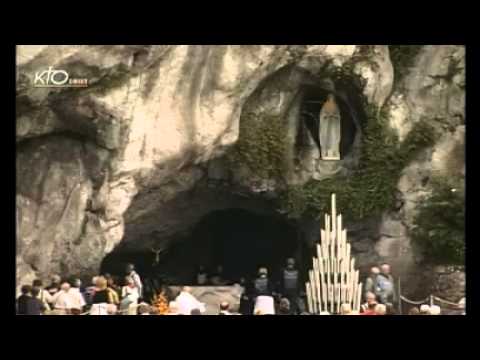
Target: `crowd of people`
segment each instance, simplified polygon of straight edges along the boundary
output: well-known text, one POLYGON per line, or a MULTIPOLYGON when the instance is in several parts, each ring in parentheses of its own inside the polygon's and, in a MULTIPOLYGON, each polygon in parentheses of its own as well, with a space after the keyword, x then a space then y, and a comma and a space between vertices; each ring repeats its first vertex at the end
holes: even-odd
MULTIPOLYGON (((90 284, 84 286, 78 277, 66 280, 57 275, 52 276, 51 283, 45 288, 41 280, 34 280, 32 284, 21 286, 21 294, 17 300, 17 313, 27 315, 53 314, 58 315, 78 315, 82 314, 97 315, 203 315, 206 311, 206 305, 194 297, 191 286, 183 286, 177 295, 167 285, 162 285, 148 301, 142 281, 133 264, 127 264, 125 274, 122 283, 108 273, 93 277, 90 284)), ((243 277, 236 283, 244 288, 238 308, 225 301, 218 304, 218 315, 309 315, 305 293, 302 289, 300 275, 293 258, 289 258, 278 279, 272 280, 266 267, 259 268, 256 278, 247 282, 243 277)), ((384 263, 379 267, 373 266, 365 282, 364 302, 358 311, 353 311, 350 304, 341 304, 340 315, 394 315, 397 298, 393 278, 390 272, 390 266, 384 263)), ((229 284, 222 276, 221 266, 209 277, 204 267, 200 267, 195 280, 197 286, 229 284)), ((431 315, 440 314, 440 308, 434 305, 430 306, 425 304, 418 308, 412 308, 408 314, 431 315)), ((319 315, 330 315, 327 311, 319 315)))
POLYGON ((108 315, 137 312, 137 308, 142 297, 143 285, 140 277, 131 263, 126 266, 126 275, 123 282, 123 286, 118 285, 113 276, 106 274, 92 278, 91 284, 84 286, 79 278, 63 279, 58 275, 53 275, 50 284, 45 287, 40 279, 35 279, 31 285, 22 285, 21 294, 17 300, 17 313, 25 315, 40 315, 44 314, 59 315, 68 315, 93 314, 108 315))

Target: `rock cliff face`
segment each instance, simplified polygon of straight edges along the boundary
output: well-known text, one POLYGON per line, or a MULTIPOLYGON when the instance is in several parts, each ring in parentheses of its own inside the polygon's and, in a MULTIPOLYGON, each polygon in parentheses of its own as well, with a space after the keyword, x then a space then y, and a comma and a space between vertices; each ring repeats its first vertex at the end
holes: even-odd
POLYGON ((463 144, 464 140, 464 48, 457 46, 424 46, 407 76, 394 88, 393 68, 387 46, 365 46, 301 45, 209 45, 67 46, 38 45, 17 47, 17 284, 28 282, 35 277, 47 278, 52 273, 88 275, 97 271, 103 258, 116 247, 150 248, 154 238, 157 247, 167 247, 176 234, 187 231, 209 211, 234 205, 261 212, 263 199, 245 200, 245 195, 263 193, 274 199, 280 189, 280 184, 259 181, 246 169, 225 164, 224 155, 239 140, 241 114, 246 113, 265 113, 280 117, 287 130, 286 150, 290 155, 284 176, 287 184, 302 184, 309 180, 333 177, 340 173, 348 175, 361 151, 362 109, 357 100, 361 96, 369 104, 388 107, 390 124, 402 141, 417 121, 427 118, 435 122, 443 134, 432 149, 428 149, 404 170, 398 185, 404 207, 393 213, 386 213, 370 230, 378 236, 358 237, 357 248, 366 251, 365 264, 375 257, 393 261, 402 255, 398 268, 410 269, 414 253, 409 244, 408 229, 418 196, 428 190, 421 180, 433 171, 456 172, 464 176, 463 144), (302 103, 322 95, 326 91, 335 91, 350 122, 344 136, 350 140, 344 151, 345 156, 337 164, 322 162, 315 153, 315 141, 301 120, 302 103), (88 88, 37 88, 32 86, 36 72, 50 68, 67 70, 71 77, 89 79, 88 88), (336 75, 347 68, 357 75, 361 83, 350 86, 338 81, 336 75), (200 184, 213 193, 194 198, 190 190, 200 184), (300 133, 309 145, 301 153, 296 150, 300 133), (224 185, 223 195, 217 190, 224 185))
MULTIPOLYGON (((409 236, 417 210, 418 205, 431 190, 431 179, 440 176, 449 178, 461 186, 465 178, 465 54, 464 48, 457 46, 425 46, 419 53, 411 70, 403 80, 397 90, 393 92, 389 103, 391 127, 397 131, 400 139, 404 139, 415 123, 422 120, 433 124, 437 130, 437 139, 434 145, 424 150, 403 170, 398 183, 398 196, 401 206, 397 211, 384 213, 380 227, 379 240, 376 244, 376 250, 384 259, 391 262, 404 277, 404 281, 412 286, 424 275, 416 264, 422 261, 422 257, 411 242, 409 236)), ((465 286, 459 283, 460 289, 465 286)), ((455 301, 460 300, 460 295, 455 301)))

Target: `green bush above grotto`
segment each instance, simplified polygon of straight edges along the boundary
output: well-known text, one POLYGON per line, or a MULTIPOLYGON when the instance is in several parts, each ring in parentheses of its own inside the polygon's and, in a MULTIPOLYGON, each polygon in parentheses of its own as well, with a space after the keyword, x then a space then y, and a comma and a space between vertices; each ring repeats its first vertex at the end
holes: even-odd
POLYGON ((464 241, 465 235, 464 223, 465 219, 465 195, 463 186, 456 186, 451 179, 442 178, 432 179, 432 190, 431 194, 425 197, 419 206, 418 212, 414 220, 414 227, 411 233, 412 241, 419 246, 427 262, 442 264, 464 264, 464 259, 465 245, 464 241))
POLYGON ((429 125, 423 122, 418 122, 401 145, 396 135, 389 127, 387 121, 387 115, 385 110, 379 111, 373 105, 366 106, 367 120, 363 127, 362 148, 358 166, 354 172, 347 176, 331 178, 320 181, 312 180, 302 186, 290 186, 281 196, 281 209, 291 217, 296 218, 306 215, 310 217, 319 218, 323 213, 328 211, 330 193, 336 193, 338 206, 348 220, 359 220, 369 216, 375 216, 392 207, 395 202, 396 187, 402 170, 414 157, 420 150, 432 145, 434 141, 434 129, 429 125))

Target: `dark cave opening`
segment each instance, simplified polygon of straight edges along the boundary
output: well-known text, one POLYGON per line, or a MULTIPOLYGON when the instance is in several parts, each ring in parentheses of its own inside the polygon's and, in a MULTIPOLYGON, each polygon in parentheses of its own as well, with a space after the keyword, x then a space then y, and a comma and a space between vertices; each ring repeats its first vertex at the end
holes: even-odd
MULTIPOLYGON (((304 95, 301 107, 301 118, 311 135, 319 149, 321 148, 319 140, 319 118, 320 112, 330 92, 318 86, 304 86, 304 95)), ((336 95, 336 101, 340 111, 341 123, 340 157, 342 158, 348 154, 352 148, 356 136, 357 128, 354 118, 355 114, 352 114, 352 109, 342 96, 336 95)))
POLYGON ((164 283, 173 284, 194 284, 196 272, 199 266, 203 265, 209 274, 213 273, 218 265, 222 265, 224 277, 231 285, 242 277, 246 279, 253 279, 259 266, 266 266, 274 279, 278 277, 286 259, 292 257, 298 258, 303 250, 300 233, 296 226, 280 216, 272 215, 261 215, 241 208, 229 208, 231 209, 213 211, 203 217, 193 228, 190 234, 181 236, 173 241, 166 251, 161 254, 158 264, 154 265, 155 253, 147 251, 129 251, 115 250, 105 257, 101 265, 101 273, 108 273, 121 277, 126 263, 131 262, 135 264, 138 272, 144 277, 155 278, 164 283))

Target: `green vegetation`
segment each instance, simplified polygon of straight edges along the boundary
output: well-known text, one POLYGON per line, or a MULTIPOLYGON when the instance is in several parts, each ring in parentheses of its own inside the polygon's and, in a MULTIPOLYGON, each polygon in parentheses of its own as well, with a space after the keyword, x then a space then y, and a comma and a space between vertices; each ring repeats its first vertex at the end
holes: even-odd
POLYGON ((390 58, 394 69, 394 83, 397 84, 408 72, 409 68, 413 66, 414 59, 424 45, 389 45, 390 58))
MULTIPOLYGON (((312 180, 301 186, 287 186, 279 196, 280 206, 289 217, 297 218, 303 215, 319 217, 328 210, 331 193, 336 193, 338 205, 347 219, 353 221, 380 214, 394 205, 396 188, 402 170, 421 150, 433 145, 435 137, 434 128, 424 121, 418 122, 410 132, 406 139, 400 144, 396 135, 389 127, 386 108, 381 110, 367 103, 364 98, 363 105, 366 115, 366 120, 362 125, 362 141, 361 152, 356 170, 347 176, 331 178, 320 181, 312 180)), ((287 131, 284 119, 264 113, 258 114, 247 112, 242 114, 240 122, 240 134, 238 142, 227 155, 231 168, 235 169, 241 166, 246 166, 254 178, 283 180, 287 171, 287 131)), ((355 59, 346 63, 340 68, 327 65, 322 70, 322 74, 333 79, 337 85, 343 83, 348 86, 361 89, 364 85, 361 77, 353 73, 354 64, 360 60, 368 61, 368 53, 373 50, 369 47, 364 47, 355 57, 355 59)))
POLYGON ((236 168, 240 164, 246 166, 254 176, 263 179, 280 178, 285 174, 286 168, 285 153, 286 155, 286 126, 280 117, 266 114, 245 113, 241 115, 240 126, 240 133, 238 142, 227 155, 227 160, 229 161, 232 168, 236 168))
POLYGON ((412 241, 420 247, 427 261, 439 264, 464 264, 464 259, 465 245, 464 241, 465 233, 464 225, 465 217, 465 195, 463 186, 456 186, 451 179, 442 178, 432 179, 432 193, 423 200, 420 204, 419 210, 414 221, 414 228, 411 233, 412 241))
POLYGON ((331 193, 337 193, 337 202, 347 219, 358 220, 368 216, 377 215, 394 205, 396 188, 401 171, 421 149, 433 144, 434 136, 433 128, 422 122, 418 124, 400 146, 396 135, 389 129, 385 111, 379 111, 371 105, 367 109, 367 120, 363 130, 363 145, 358 167, 355 172, 347 177, 332 178, 319 181, 312 180, 303 186, 290 187, 282 196, 281 201, 283 210, 290 216, 295 218, 305 214, 314 217, 318 217, 328 210, 331 193))

